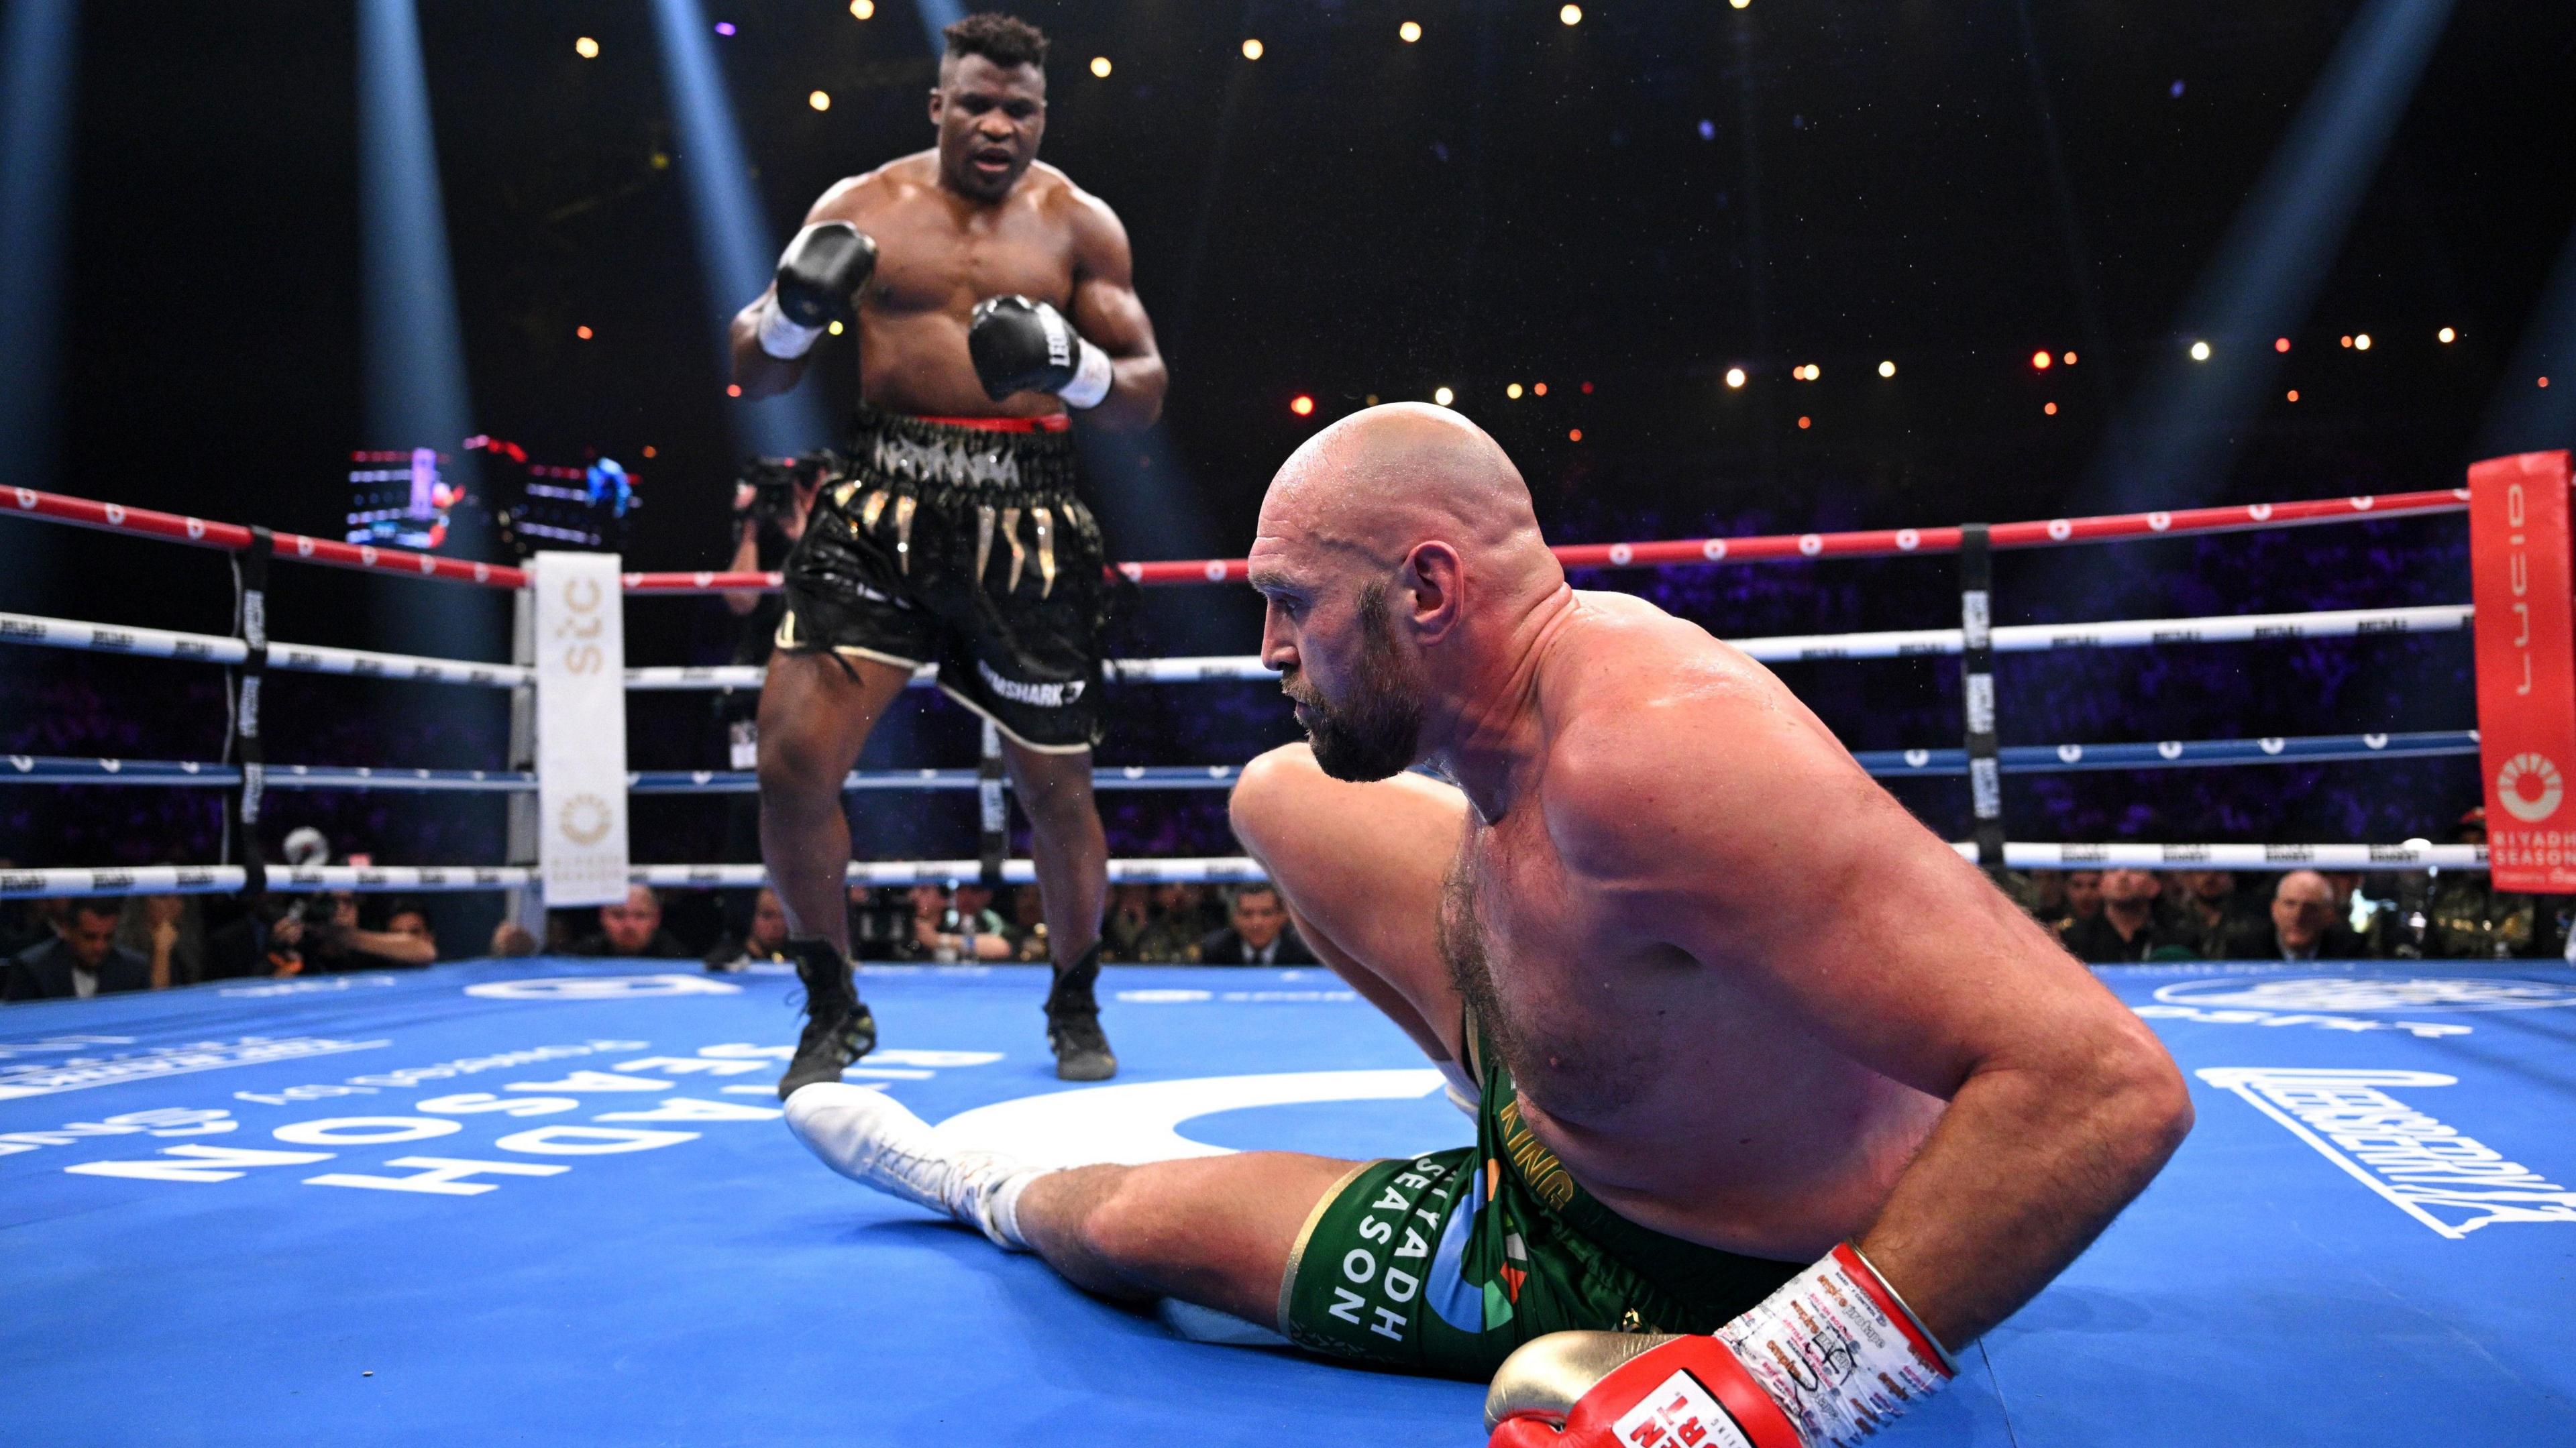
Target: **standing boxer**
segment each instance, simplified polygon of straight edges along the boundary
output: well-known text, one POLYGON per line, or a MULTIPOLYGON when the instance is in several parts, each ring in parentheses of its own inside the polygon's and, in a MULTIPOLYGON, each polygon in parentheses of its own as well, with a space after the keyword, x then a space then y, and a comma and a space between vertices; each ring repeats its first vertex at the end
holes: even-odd
POLYGON ((862 382, 847 455, 785 565, 786 605, 758 714, 762 857, 795 932, 790 949, 807 992, 807 1022, 779 1094, 839 1075, 875 1044, 875 1025, 851 978, 843 889, 850 844, 840 785, 873 727, 919 665, 937 663, 941 689, 1000 728, 1011 778, 1030 821, 1056 976, 1044 1009, 1060 1078, 1098 1081, 1115 1073, 1094 995, 1107 849, 1091 793, 1091 747, 1098 738, 1103 547, 1091 512, 1077 499, 1069 408, 1108 428, 1140 429, 1158 418, 1167 374, 1132 282, 1129 240, 1111 208, 1035 158, 1046 122, 1045 35, 1008 15, 978 14, 952 25, 929 109, 938 144, 827 189, 782 258, 773 287, 739 314, 731 327, 735 381, 746 398, 792 389, 832 320, 855 320, 862 382))

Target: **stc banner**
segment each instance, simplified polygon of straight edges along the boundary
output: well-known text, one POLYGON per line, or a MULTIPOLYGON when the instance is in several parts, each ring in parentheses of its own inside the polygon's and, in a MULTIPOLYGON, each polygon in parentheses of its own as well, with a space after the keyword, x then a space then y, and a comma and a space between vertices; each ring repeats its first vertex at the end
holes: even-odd
POLYGON ((546 905, 560 907, 623 902, 628 891, 629 843, 626 783, 627 763, 621 593, 618 554, 540 551, 528 567, 536 602, 535 616, 540 830, 539 859, 546 905))
POLYGON ((2576 768, 2576 582, 2571 580, 2570 453, 2558 451, 2490 459, 2470 467, 2470 526, 2479 728, 2493 885, 2500 891, 2576 894, 2576 801, 2570 801, 2567 771, 2576 768))

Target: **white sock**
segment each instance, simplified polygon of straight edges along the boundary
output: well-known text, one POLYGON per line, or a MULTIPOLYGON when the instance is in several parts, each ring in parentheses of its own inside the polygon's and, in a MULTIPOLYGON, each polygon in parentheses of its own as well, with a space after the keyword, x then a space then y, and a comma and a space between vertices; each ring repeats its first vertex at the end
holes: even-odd
POLYGON ((1008 1250, 1030 1250, 1018 1224, 1017 1209, 1021 1195, 1032 1182, 1049 1173, 1050 1169, 1024 1168, 1002 1178, 992 1186, 986 1198, 984 1230, 991 1239, 1008 1250))

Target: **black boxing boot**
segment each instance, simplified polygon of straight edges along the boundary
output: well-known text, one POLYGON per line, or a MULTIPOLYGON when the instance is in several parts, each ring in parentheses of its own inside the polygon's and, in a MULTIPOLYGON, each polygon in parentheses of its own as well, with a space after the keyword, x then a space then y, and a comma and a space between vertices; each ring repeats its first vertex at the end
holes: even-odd
POLYGON ((844 1069, 874 1048, 878 1033, 869 1007, 857 997, 852 970, 838 948, 825 939, 791 939, 786 947, 806 992, 805 1011, 807 1019, 794 1056, 776 1087, 782 1101, 803 1085, 840 1081, 844 1069))
POLYGON ((1072 967, 1058 969, 1044 1007, 1051 1050, 1056 1054, 1058 1079, 1072 1081, 1096 1081, 1110 1079, 1116 1072, 1116 1060, 1101 1029, 1094 987, 1100 968, 1100 943, 1095 940, 1072 967))

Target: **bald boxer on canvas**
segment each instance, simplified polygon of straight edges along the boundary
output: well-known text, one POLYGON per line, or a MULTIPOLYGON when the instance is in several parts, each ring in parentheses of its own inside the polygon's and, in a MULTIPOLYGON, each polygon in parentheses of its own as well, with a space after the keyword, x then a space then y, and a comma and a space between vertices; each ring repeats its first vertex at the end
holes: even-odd
POLYGON ((1307 943, 1410 1034, 1476 1107, 1477 1147, 1371 1164, 1276 1152, 1044 1172, 992 1153, 958 1152, 882 1093, 824 1084, 790 1097, 789 1122, 835 1168, 1035 1251, 1075 1284, 1115 1298, 1172 1296, 1262 1322, 1313 1349, 1439 1375, 1495 1379, 1487 1413, 1498 1443, 1733 1442, 1849 1444, 1949 1378, 1950 1354, 2010 1315, 2064 1268, 2155 1175, 2189 1129, 2193 1112, 2179 1072, 2152 1034, 2044 932, 1865 775, 1822 724, 1758 663, 1641 599, 1572 590, 1540 535, 1523 480, 1494 441, 1446 409, 1404 405, 1369 409, 1320 432, 1281 468, 1263 504, 1250 579, 1269 603, 1262 646, 1311 738, 1248 766, 1232 804, 1237 832, 1277 879, 1307 943))

